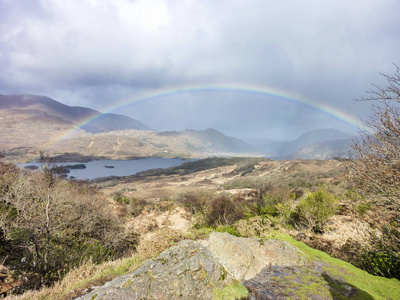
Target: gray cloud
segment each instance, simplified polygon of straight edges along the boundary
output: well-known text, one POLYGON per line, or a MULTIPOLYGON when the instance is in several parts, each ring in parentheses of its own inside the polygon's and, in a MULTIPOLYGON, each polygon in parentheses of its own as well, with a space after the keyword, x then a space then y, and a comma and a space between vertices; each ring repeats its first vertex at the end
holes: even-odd
MULTIPOLYGON (((164 88, 225 83, 249 84, 277 88, 323 104, 327 104, 354 115, 368 116, 370 104, 350 101, 355 98, 364 96, 371 83, 382 83, 379 72, 390 73, 394 70, 393 63, 399 64, 400 38, 398 14, 400 3, 395 0, 352 1, 336 0, 299 2, 294 0, 276 1, 255 0, 245 1, 232 0, 212 1, 142 0, 133 1, 79 0, 62 1, 54 0, 15 1, 0 0, 0 93, 29 93, 44 94, 70 105, 83 105, 102 110, 116 105, 123 100, 164 88)), ((267 99, 260 101, 244 95, 214 95, 197 93, 174 99, 162 99, 133 106, 124 112, 160 130, 171 129, 216 127, 224 132, 238 136, 296 135, 305 130, 329 126, 348 128, 344 124, 325 115, 296 104, 281 103, 267 99), (161 122, 168 117, 170 122, 161 122)))

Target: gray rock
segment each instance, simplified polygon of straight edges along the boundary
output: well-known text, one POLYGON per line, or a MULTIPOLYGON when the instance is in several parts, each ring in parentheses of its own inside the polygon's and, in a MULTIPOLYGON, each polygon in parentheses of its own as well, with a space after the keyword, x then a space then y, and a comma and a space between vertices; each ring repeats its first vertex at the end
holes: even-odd
POLYGON ((235 237, 227 233, 222 233, 212 232, 208 241, 208 246, 215 258, 233 278, 240 281, 247 280, 257 275, 264 267, 269 265, 290 266, 296 266, 303 265, 307 262, 303 254, 288 242, 276 240, 261 240, 235 237))
POLYGON ((243 281, 254 277, 266 267, 271 265, 292 266, 305 265, 305 259, 299 251, 287 242, 274 240, 263 240, 240 238, 235 237, 226 233, 213 232, 208 241, 197 242, 189 240, 182 241, 178 245, 163 252, 155 259, 146 260, 142 266, 134 272, 115 279, 90 293, 79 298, 87 300, 112 299, 211 299, 214 288, 221 288, 236 280, 243 281))
POLYGON ((115 279, 79 298, 87 300, 158 299, 211 299, 214 292, 236 281, 240 281, 249 292, 248 299, 313 299, 317 300, 330 299, 350 299, 356 296, 360 299, 373 300, 372 296, 366 292, 345 281, 340 275, 342 267, 330 273, 332 267, 319 260, 308 261, 303 253, 285 241, 238 238, 225 233, 219 233, 213 232, 207 241, 182 241, 178 245, 163 252, 155 259, 147 260, 134 272, 115 279))
POLYGON ((213 287, 222 287, 231 282, 232 278, 226 275, 223 269, 213 257, 209 249, 194 241, 187 240, 182 242, 177 246, 173 247, 161 253, 159 257, 154 260, 146 260, 143 265, 134 272, 118 278, 112 281, 84 296, 79 299, 111 299, 211 299, 213 287))

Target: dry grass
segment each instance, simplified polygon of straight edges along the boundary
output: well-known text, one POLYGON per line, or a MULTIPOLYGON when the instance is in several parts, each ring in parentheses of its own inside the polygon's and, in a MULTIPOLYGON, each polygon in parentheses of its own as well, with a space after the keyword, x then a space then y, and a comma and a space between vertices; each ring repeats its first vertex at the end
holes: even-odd
POLYGON ((174 245, 183 239, 183 236, 178 232, 174 230, 167 228, 163 228, 160 230, 156 231, 140 240, 138 247, 137 246, 138 257, 142 260, 157 256, 158 254, 174 245))
POLYGON ((99 265, 96 265, 90 261, 86 262, 79 267, 73 269, 60 281, 55 284, 51 287, 45 287, 38 291, 29 291, 19 296, 10 296, 6 299, 15 300, 42 300, 46 299, 53 300, 65 300, 73 299, 81 295, 85 290, 90 289, 95 286, 103 285, 105 282, 122 275, 135 270, 142 262, 138 255, 134 255, 128 258, 120 259, 113 261, 109 261, 99 265))

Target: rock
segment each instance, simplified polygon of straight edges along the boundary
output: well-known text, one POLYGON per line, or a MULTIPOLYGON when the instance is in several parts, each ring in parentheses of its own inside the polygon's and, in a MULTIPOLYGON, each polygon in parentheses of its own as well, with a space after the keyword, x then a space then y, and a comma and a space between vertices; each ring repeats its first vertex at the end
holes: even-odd
POLYGON ((35 170, 39 168, 38 166, 34 165, 28 165, 24 167, 24 169, 33 170, 35 170))
POLYGON ((86 169, 86 165, 84 164, 76 164, 72 165, 66 165, 65 168, 70 170, 73 169, 86 169))
POLYGON ((212 293, 214 287, 222 287, 230 283, 232 279, 214 258, 209 249, 194 241, 186 240, 179 243, 179 245, 171 248, 163 252, 154 260, 150 259, 144 262, 142 266, 134 272, 121 277, 117 278, 101 287, 78 299, 80 299, 110 299, 211 299, 212 293))
MULTIPOLYGON (((208 240, 198 241, 184 240, 177 245, 163 252, 155 259, 148 259, 134 272, 115 279, 79 298, 82 300, 153 299, 236 299, 243 297, 253 300, 260 299, 367 299, 374 299, 370 293, 364 290, 371 282, 372 276, 365 273, 353 273, 354 269, 344 267, 344 262, 337 263, 320 260, 320 254, 311 249, 300 246, 307 254, 303 253, 294 246, 286 241, 270 239, 239 238, 225 233, 212 232, 208 240), (354 281, 353 276, 358 277, 354 281)), ((391 280, 389 286, 394 289, 400 287, 400 282, 391 280)), ((380 281, 379 285, 386 284, 380 281)))
POLYGON ((188 240, 184 240, 177 245, 163 252, 154 260, 150 259, 144 262, 142 266, 134 272, 118 278, 80 298, 82 299, 107 299, 211 299, 214 288, 220 289, 236 280, 242 281, 252 278, 265 267, 274 264, 286 266, 293 266, 304 265, 305 260, 300 252, 287 242, 274 240, 263 240, 240 238, 224 233, 212 232, 208 241, 199 242, 188 240))
POLYGON ((227 233, 222 233, 212 232, 208 241, 208 246, 215 258, 226 270, 233 278, 240 281, 247 280, 258 274, 264 267, 269 265, 290 266, 295 266, 304 265, 306 261, 303 255, 293 246, 288 242, 276 240, 261 240, 235 237, 227 233))

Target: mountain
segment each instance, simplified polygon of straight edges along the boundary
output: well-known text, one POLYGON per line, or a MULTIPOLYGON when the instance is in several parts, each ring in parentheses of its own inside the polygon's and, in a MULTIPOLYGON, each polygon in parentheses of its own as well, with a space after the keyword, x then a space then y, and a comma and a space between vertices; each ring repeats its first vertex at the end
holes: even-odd
POLYGON ((62 156, 65 160, 78 159, 97 158, 123 159, 135 157, 148 157, 152 156, 165 157, 202 157, 220 155, 227 155, 250 154, 254 152, 253 148, 241 140, 226 136, 214 129, 160 132, 152 131, 149 127, 138 121, 123 115, 111 114, 102 114, 87 107, 72 107, 58 102, 48 97, 31 95, 0 95, 0 153, 5 153, 7 158, 17 161, 34 159, 41 150, 46 150, 52 155, 62 156), (94 119, 86 125, 85 120, 94 119), (79 124, 83 125, 76 129, 79 124))
POLYGON ((108 132, 114 130, 130 129, 143 130, 151 130, 151 128, 139 121, 123 115, 107 113, 103 114, 95 110, 86 107, 70 106, 63 104, 45 96, 29 95, 0 95, 0 110, 9 114, 14 113, 19 116, 24 114, 34 120, 39 122, 43 119, 64 125, 69 123, 74 127, 85 121, 94 118, 91 122, 80 127, 86 131, 92 133, 108 132))
POLYGON ((318 159, 325 160, 339 157, 342 158, 351 158, 354 156, 352 150, 350 146, 353 140, 349 139, 344 139, 342 140, 337 140, 308 145, 298 150, 291 153, 284 158, 287 159, 318 159))
POLYGON ((95 134, 84 134, 73 137, 56 144, 52 146, 51 150, 54 155, 61 155, 68 160, 72 156, 78 153, 82 156, 89 157, 102 157, 112 159, 122 159, 146 157, 170 157, 199 158, 213 156, 236 156, 240 155, 253 156, 254 152, 253 148, 247 144, 237 139, 226 136, 214 129, 209 129, 205 130, 192 130, 160 132, 150 131, 124 130, 95 134))
POLYGON ((243 153, 250 153, 254 152, 254 148, 248 144, 239 139, 227 136, 216 130, 211 128, 204 130, 195 130, 173 131, 169 131, 160 133, 157 135, 161 137, 172 136, 177 137, 186 138, 185 146, 189 149, 199 152, 220 152, 243 153))
MULTIPOLYGON (((272 143, 263 147, 262 151, 266 152, 268 157, 280 159, 286 159, 290 154, 292 158, 301 158, 299 157, 295 157, 295 153, 301 149, 308 146, 327 142, 331 142, 339 140, 348 140, 351 138, 350 134, 339 131, 335 129, 318 129, 320 130, 309 131, 303 134, 298 138, 292 141, 278 142, 272 143)), ((314 152, 316 156, 312 157, 311 156, 308 158, 318 158, 318 153, 314 152)), ((334 145, 336 143, 331 143, 324 146, 330 145, 334 145)), ((334 149, 331 151, 335 151, 334 149)))

